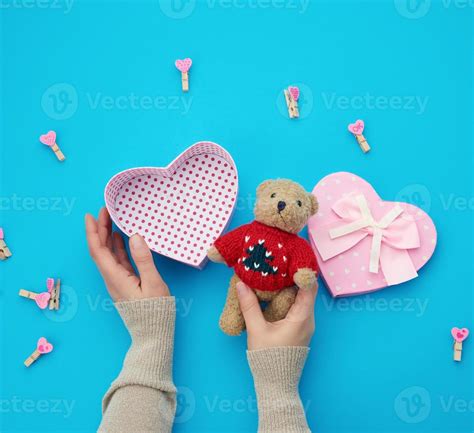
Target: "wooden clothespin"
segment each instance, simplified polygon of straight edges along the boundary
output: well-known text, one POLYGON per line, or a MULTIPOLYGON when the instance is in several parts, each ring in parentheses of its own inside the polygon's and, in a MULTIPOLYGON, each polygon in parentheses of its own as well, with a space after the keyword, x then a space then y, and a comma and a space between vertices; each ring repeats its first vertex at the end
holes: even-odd
POLYGON ((49 353, 53 350, 53 345, 47 341, 46 337, 42 337, 37 341, 37 346, 34 352, 24 361, 24 366, 28 367, 33 363, 42 355, 49 353))
POLYGON ((369 152, 371 148, 370 147, 365 138, 362 134, 364 130, 365 125, 363 120, 357 120, 356 122, 348 125, 348 129, 356 138, 362 151, 365 153, 369 152))
POLYGON ((192 59, 188 58, 186 58, 182 60, 179 59, 175 61, 175 65, 177 69, 181 72, 182 82, 182 88, 183 92, 187 92, 189 89, 189 81, 188 72, 192 64, 192 59))
POLYGON ((4 237, 4 232, 2 228, 0 228, 0 260, 5 260, 8 258, 12 256, 12 254, 10 250, 5 242, 4 237))
POLYGON ((460 329, 456 327, 451 328, 451 333, 454 339, 454 352, 453 359, 458 362, 462 360, 462 355, 463 341, 467 338, 469 334, 469 329, 465 328, 460 329))
POLYGON ((299 116, 298 102, 300 91, 299 93, 299 88, 295 86, 290 86, 286 89, 284 89, 284 93, 285 99, 287 106, 290 119, 291 118, 298 118, 299 116))
POLYGON ((51 297, 49 303, 49 310, 59 310, 60 300, 60 281, 59 277, 56 281, 56 285, 54 288, 54 279, 51 278, 47 280, 49 285, 48 288, 51 287, 51 297))
POLYGON ((50 131, 46 134, 44 134, 40 136, 40 142, 51 148, 54 152, 59 161, 63 161, 66 159, 56 142, 56 132, 54 131, 50 131))
MULTIPOLYGON (((48 291, 39 293, 21 289, 18 294, 21 296, 35 301, 37 305, 40 309, 46 309, 49 305, 51 310, 51 300, 53 296, 54 283, 54 279, 48 277, 46 284, 48 291)), ((59 303, 59 296, 58 301, 59 303)))

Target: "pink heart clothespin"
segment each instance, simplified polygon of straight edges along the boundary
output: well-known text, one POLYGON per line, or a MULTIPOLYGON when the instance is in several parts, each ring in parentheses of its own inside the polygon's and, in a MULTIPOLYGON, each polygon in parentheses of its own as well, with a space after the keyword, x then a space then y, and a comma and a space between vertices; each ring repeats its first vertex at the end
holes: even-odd
POLYGON ((188 72, 190 68, 192 65, 192 59, 190 58, 186 58, 184 59, 178 59, 175 61, 175 65, 177 69, 181 72, 182 80, 182 88, 183 92, 187 92, 189 89, 189 81, 188 72))
POLYGON ((24 362, 24 366, 28 367, 33 363, 42 355, 52 352, 53 348, 53 345, 47 341, 46 337, 42 337, 38 340, 37 345, 35 350, 24 362))
POLYGON ((469 332, 468 328, 461 328, 453 327, 451 330, 451 335, 453 336, 454 340, 454 354, 453 359, 456 361, 461 361, 462 357, 462 349, 463 341, 468 337, 469 333, 469 332))
POLYGON ((56 282, 56 287, 54 287, 55 280, 52 278, 47 278, 46 285, 48 291, 39 293, 21 289, 18 294, 21 296, 35 301, 37 305, 40 309, 46 309, 49 304, 50 309, 59 309, 59 295, 60 281, 58 278, 56 282))
POLYGON ((10 257, 12 256, 12 254, 6 243, 4 239, 4 233, 3 228, 0 228, 0 260, 5 260, 10 257))
POLYGON ((53 150, 55 154, 59 161, 63 161, 66 159, 56 142, 56 132, 52 130, 45 134, 42 134, 39 138, 40 142, 49 147, 53 150))
POLYGON ((362 151, 366 154, 369 150, 370 152, 370 147, 362 133, 363 133, 365 126, 364 121, 359 119, 355 122, 348 125, 348 129, 356 138, 362 151))
POLYGON ((300 94, 299 88, 296 86, 288 86, 288 88, 284 90, 285 99, 287 106, 290 119, 291 118, 298 118, 299 116, 298 101, 300 94))

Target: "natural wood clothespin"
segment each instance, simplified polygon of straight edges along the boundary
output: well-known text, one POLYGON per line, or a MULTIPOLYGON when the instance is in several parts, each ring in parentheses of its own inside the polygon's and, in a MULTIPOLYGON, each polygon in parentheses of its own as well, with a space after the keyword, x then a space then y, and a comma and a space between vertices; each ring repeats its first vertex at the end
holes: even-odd
POLYGON ((462 355, 463 341, 467 338, 469 334, 469 329, 465 328, 460 329, 456 327, 452 327, 451 333, 454 339, 454 350, 453 359, 458 362, 462 360, 462 355))
POLYGON ((182 82, 182 88, 183 92, 187 92, 189 89, 189 79, 188 72, 192 64, 192 60, 190 58, 186 58, 182 60, 179 59, 175 61, 175 65, 177 69, 181 72, 182 82))
POLYGON ((299 88, 295 86, 290 86, 286 89, 284 89, 284 93, 285 99, 287 106, 290 119, 291 118, 297 118, 299 117, 299 113, 298 104, 297 102, 299 98, 299 88))
POLYGON ((56 142, 56 132, 54 131, 50 131, 46 134, 44 134, 40 136, 40 142, 51 148, 54 152, 59 161, 63 161, 66 159, 56 142))
POLYGON ((48 284, 51 284, 51 298, 49 302, 49 310, 59 310, 60 300, 60 280, 59 277, 56 281, 56 285, 54 288, 54 280, 52 279, 48 279, 48 284), (49 281, 52 280, 52 283, 49 281))
POLYGON ((54 286, 54 279, 48 278, 46 283, 48 291, 39 293, 26 290, 22 289, 19 292, 19 296, 34 300, 40 309, 46 309, 49 304, 49 309, 53 309, 54 305, 59 305, 59 279, 58 282, 58 294, 56 300, 56 293, 53 294, 54 286), (56 301, 52 303, 53 296, 56 301))
POLYGON ((362 151, 366 154, 371 149, 365 138, 362 134, 364 130, 365 125, 363 120, 357 120, 356 122, 348 125, 348 129, 356 138, 362 151))
POLYGON ((5 242, 4 237, 4 232, 2 228, 0 228, 0 260, 5 260, 8 258, 12 256, 12 254, 10 250, 5 242))
POLYGON ((46 337, 41 337, 38 341, 37 343, 37 347, 33 353, 24 361, 24 366, 28 367, 33 363, 42 355, 49 353, 53 350, 53 345, 47 341, 46 337))

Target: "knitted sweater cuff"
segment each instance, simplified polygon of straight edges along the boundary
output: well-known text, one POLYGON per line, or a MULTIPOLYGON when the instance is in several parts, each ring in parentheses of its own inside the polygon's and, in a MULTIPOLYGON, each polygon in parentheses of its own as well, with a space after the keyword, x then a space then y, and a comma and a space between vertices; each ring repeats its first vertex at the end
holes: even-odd
POLYGON ((305 433, 310 432, 307 423, 302 403, 299 396, 298 385, 307 356, 309 352, 309 347, 280 347, 257 350, 247 352, 248 361, 254 378, 259 412, 259 433, 265 433, 269 432, 276 433, 305 433))
POLYGON ((131 336, 132 343, 124 361, 122 371, 114 382, 104 398, 103 406, 105 408, 113 392, 120 387, 128 385, 140 385, 158 389, 167 392, 177 392, 172 380, 172 365, 176 309, 174 297, 160 297, 115 303, 115 305, 131 336))

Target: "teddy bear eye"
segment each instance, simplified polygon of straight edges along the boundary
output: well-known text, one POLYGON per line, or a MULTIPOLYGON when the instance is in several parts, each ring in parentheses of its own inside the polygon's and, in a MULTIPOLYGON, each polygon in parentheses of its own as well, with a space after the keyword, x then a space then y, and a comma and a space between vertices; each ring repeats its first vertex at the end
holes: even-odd
POLYGON ((271 196, 271 198, 275 198, 276 197, 276 193, 272 193, 271 196))
POLYGON ((302 204, 301 200, 297 200, 297 204, 300 208, 302 205, 302 204))

